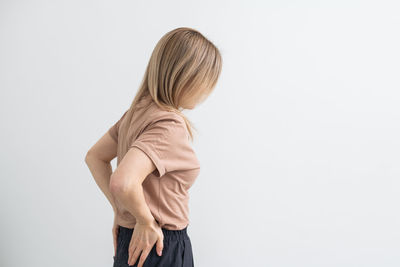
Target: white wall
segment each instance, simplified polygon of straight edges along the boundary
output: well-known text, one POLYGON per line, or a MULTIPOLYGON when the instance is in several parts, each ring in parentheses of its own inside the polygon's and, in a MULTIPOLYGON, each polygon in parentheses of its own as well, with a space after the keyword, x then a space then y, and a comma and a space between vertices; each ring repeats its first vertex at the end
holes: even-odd
POLYGON ((135 1, 4 1, 0 1, 0 53, 1 179, 0 266, 112 266, 112 209, 96 185, 84 162, 85 153, 94 142, 104 134, 130 103, 140 82, 152 50, 161 36, 176 27, 187 26, 198 29, 219 47, 224 59, 223 71, 215 92, 196 109, 187 113, 199 130, 194 146, 202 165, 201 174, 191 189, 191 222, 188 230, 192 243, 196 267, 233 266, 311 267, 400 266, 400 180, 400 101, 399 4, 394 1, 135 1))

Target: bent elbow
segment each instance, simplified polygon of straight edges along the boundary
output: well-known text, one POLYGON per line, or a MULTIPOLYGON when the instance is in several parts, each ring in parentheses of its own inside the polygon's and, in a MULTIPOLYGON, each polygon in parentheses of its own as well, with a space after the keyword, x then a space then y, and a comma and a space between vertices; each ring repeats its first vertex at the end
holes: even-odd
POLYGON ((111 194, 115 196, 127 194, 127 193, 130 189, 130 186, 125 178, 119 175, 113 174, 110 176, 109 189, 111 193, 111 194))
POLYGON ((123 192, 123 183, 122 183, 120 178, 113 174, 110 176, 109 189, 111 194, 115 196, 121 193, 122 190, 123 192))
POLYGON ((84 160, 87 165, 92 157, 92 154, 94 154, 90 151, 92 150, 90 150, 86 153, 85 158, 84 160))

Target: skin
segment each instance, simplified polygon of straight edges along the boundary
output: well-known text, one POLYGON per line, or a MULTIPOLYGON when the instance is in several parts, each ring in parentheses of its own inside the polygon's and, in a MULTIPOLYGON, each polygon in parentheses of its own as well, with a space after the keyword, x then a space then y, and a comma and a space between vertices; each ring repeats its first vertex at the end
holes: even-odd
MULTIPOLYGON (((112 172, 111 162, 117 155, 117 143, 112 139, 110 135, 106 132, 89 150, 86 155, 85 161, 89 169, 97 184, 110 203, 114 211, 114 221, 112 230, 114 249, 114 255, 116 255, 118 231, 118 226, 116 223, 118 216, 123 217, 124 213, 131 213, 136 219, 136 224, 133 231, 128 251, 129 253, 128 264, 133 266, 139 258, 138 267, 142 267, 146 258, 155 244, 158 256, 162 255, 164 236, 161 228, 152 215, 144 197, 142 184, 145 178, 157 168, 150 158, 143 152, 139 149, 135 147, 130 148, 114 172, 112 172)), ((203 95, 201 98, 192 97, 183 98, 182 109, 193 109, 199 103, 203 101, 207 97, 203 95)))
POLYGON ((131 148, 126 154, 114 172, 112 172, 111 160, 115 158, 117 154, 117 144, 107 132, 90 149, 85 157, 85 161, 97 184, 109 201, 114 211, 114 222, 112 230, 115 256, 117 246, 118 226, 115 222, 117 216, 121 216, 123 212, 128 211, 136 218, 136 222, 128 250, 129 254, 128 264, 133 265, 139 257, 138 267, 142 267, 144 262, 155 243, 158 256, 162 255, 164 237, 161 228, 155 220, 150 211, 145 201, 142 184, 147 175, 154 171, 156 167, 149 157, 139 149, 135 147, 131 148), (116 205, 116 201, 124 207, 122 209, 116 205))

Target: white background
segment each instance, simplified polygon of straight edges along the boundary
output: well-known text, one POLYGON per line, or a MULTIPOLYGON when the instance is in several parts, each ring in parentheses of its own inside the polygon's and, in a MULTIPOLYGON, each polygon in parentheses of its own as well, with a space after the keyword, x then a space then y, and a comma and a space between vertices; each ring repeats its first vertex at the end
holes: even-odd
POLYGON ((203 103, 187 114, 198 130, 193 144, 201 164, 201 173, 190 191, 190 221, 189 229, 196 267, 233 266, 309 267, 400 266, 400 138, 400 35, 400 8, 396 1, 107 1, 4 1, 0 3, 0 108, 1 112, 0 261, 0 266, 112 266, 113 245, 111 231, 113 215, 111 207, 95 183, 84 161, 86 151, 109 129, 128 107, 139 85, 152 50, 163 34, 177 27, 186 26, 199 30, 220 49, 224 62, 222 74, 214 93, 203 103))

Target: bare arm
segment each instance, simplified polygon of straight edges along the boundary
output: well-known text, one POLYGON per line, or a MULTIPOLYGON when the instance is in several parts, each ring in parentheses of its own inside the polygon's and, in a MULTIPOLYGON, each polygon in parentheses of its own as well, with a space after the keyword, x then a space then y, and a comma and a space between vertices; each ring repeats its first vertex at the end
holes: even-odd
POLYGON ((110 189, 111 193, 124 207, 127 210, 136 218, 137 223, 144 225, 151 225, 155 223, 155 220, 145 200, 142 184, 144 180, 156 167, 149 157, 141 150, 135 147, 131 147, 128 151, 113 174, 111 175, 110 184, 110 189))
POLYGON ((124 209, 131 213, 135 217, 137 222, 141 224, 153 224, 155 221, 146 202, 144 197, 142 184, 147 175, 155 169, 155 165, 146 154, 136 147, 131 148, 124 157, 114 172, 112 172, 111 160, 115 158, 117 154, 117 144, 108 133, 105 133, 90 150, 86 153, 85 161, 99 187, 109 201, 115 213, 119 213, 115 204, 115 200, 122 204, 124 209))
MULTIPOLYGON (((144 197, 142 183, 145 178, 156 168, 154 164, 146 154, 139 149, 134 147, 130 149, 118 166, 114 173, 112 171, 111 160, 117 156, 117 143, 108 132, 87 152, 85 160, 97 184, 109 201, 114 211, 116 217, 121 209, 120 204, 136 218, 137 225, 131 239, 129 251, 129 262, 133 265, 141 252, 138 266, 142 266, 144 261, 156 241, 157 253, 161 256, 163 248, 163 234, 161 229, 152 215, 144 197), (118 208, 114 203, 118 201, 118 208), (135 241, 140 239, 140 243, 135 241)), ((113 233, 114 251, 116 255, 118 230, 120 228, 115 223, 114 217, 113 233)))
POLYGON ((117 151, 117 143, 112 139, 108 133, 106 133, 98 141, 86 154, 85 161, 95 181, 110 203, 115 213, 116 212, 116 208, 113 197, 110 191, 109 187, 110 179, 112 172, 111 160, 116 157, 117 151))

